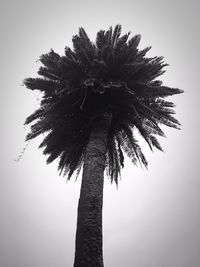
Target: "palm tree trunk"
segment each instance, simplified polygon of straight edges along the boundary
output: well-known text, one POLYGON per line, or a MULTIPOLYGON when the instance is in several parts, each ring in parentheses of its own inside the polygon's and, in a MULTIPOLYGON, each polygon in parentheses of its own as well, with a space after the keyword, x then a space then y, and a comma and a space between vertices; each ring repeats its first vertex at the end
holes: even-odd
POLYGON ((107 138, 107 134, 111 119, 111 115, 106 114, 95 126, 91 134, 89 142, 86 151, 83 169, 82 182, 78 208, 78 212, 76 236, 75 256, 74 267, 103 267, 102 238, 102 216, 103 194, 104 173, 106 156, 107 138))

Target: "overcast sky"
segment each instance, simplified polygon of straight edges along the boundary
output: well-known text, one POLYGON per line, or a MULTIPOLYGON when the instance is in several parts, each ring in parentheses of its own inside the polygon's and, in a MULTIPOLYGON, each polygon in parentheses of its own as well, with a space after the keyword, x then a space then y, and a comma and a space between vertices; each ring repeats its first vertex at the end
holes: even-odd
POLYGON ((24 139, 29 127, 23 127, 24 119, 38 107, 38 94, 20 85, 25 77, 35 77, 40 64, 36 62, 41 54, 49 52, 51 48, 63 55, 65 45, 71 46, 71 37, 78 33, 78 27, 83 26, 93 42, 98 30, 121 24, 123 34, 131 30, 132 34, 140 33, 142 37, 140 48, 152 45, 152 49, 148 52, 148 56, 164 56, 166 62, 170 64, 162 78, 166 85, 183 89, 185 93, 171 98, 176 104, 176 117, 182 124, 182 131, 164 128, 167 138, 160 139, 165 152, 150 152, 146 145, 142 142, 143 149, 149 162, 148 171, 135 167, 127 160, 118 189, 105 178, 103 219, 104 243, 104 257, 105 267, 200 267, 200 210, 199 133, 200 129, 199 110, 200 89, 199 84, 199 49, 200 45, 199 30, 199 1, 155 1, 102 0, 66 1, 11 1, 1 1, 0 14, 1 41, 0 58, 1 75, 0 120, 1 125, 0 136, 1 159, 0 182, 0 267, 69 267, 73 265, 77 207, 79 195, 81 176, 75 184, 74 179, 66 184, 64 179, 57 174, 57 162, 46 166, 46 158, 38 148, 42 138, 38 139, 29 144, 20 162, 15 162, 25 145, 24 139))

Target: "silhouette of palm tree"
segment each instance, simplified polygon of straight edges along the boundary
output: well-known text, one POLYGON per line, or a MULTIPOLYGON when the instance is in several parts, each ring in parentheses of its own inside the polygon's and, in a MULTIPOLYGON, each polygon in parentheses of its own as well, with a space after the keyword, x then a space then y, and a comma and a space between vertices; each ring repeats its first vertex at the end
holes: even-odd
POLYGON ((52 50, 48 53, 41 56, 40 60, 43 65, 39 69, 38 73, 43 78, 25 78, 24 83, 28 89, 43 91, 43 96, 39 108, 27 118, 25 124, 34 123, 31 127, 31 131, 27 136, 26 140, 30 140, 43 133, 47 133, 39 147, 44 147, 43 153, 48 155, 47 164, 59 157, 58 170, 70 179, 75 170, 79 173, 83 164, 82 182, 78 210, 75 258, 74 267, 103 267, 102 246, 102 214, 104 169, 106 168, 111 181, 117 184, 121 169, 124 165, 124 153, 131 159, 134 164, 139 163, 147 168, 147 161, 135 137, 134 132, 136 128, 151 148, 155 147, 162 150, 156 136, 165 136, 160 127, 161 124, 178 129, 180 124, 173 116, 174 112, 174 103, 165 100, 165 97, 184 92, 180 89, 164 86, 156 78, 165 72, 162 68, 168 65, 163 62, 163 57, 144 57, 151 46, 139 51, 138 46, 141 36, 136 34, 128 41, 130 33, 121 36, 121 26, 117 24, 113 31, 111 26, 108 31, 100 30, 97 34, 95 43, 91 42, 83 28, 79 28, 79 35, 73 36, 73 50, 66 46, 64 56, 60 56, 52 50))

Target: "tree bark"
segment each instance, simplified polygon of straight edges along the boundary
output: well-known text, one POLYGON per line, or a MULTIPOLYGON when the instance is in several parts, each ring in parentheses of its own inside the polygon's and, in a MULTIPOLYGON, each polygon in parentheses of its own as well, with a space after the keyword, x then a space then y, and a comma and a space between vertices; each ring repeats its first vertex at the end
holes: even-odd
POLYGON ((96 124, 91 134, 85 155, 85 159, 83 169, 82 182, 78 208, 77 228, 76 233, 75 256, 74 267, 103 267, 102 237, 102 217, 104 173, 106 156, 107 142, 107 134, 111 119, 110 114, 106 114, 96 124))

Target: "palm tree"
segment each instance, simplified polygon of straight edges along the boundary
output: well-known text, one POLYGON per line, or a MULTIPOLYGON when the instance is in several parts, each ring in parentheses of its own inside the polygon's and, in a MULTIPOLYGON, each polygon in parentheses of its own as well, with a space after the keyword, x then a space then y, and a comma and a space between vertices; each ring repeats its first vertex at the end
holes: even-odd
POLYGON ((160 126, 161 124, 178 129, 180 124, 173 116, 174 112, 174 103, 165 100, 165 97, 184 92, 178 89, 163 86, 161 81, 155 79, 165 72, 162 68, 168 65, 164 63, 163 57, 144 57, 151 46, 139 51, 138 46, 141 36, 135 35, 129 39, 130 32, 121 36, 121 26, 117 24, 113 31, 112 26, 106 31, 100 30, 97 34, 95 43, 91 42, 83 28, 79 28, 79 34, 73 37, 73 50, 68 47, 65 48, 65 55, 61 56, 52 50, 48 53, 41 56, 40 60, 43 65, 39 69, 38 74, 43 77, 27 78, 23 82, 29 90, 40 90, 43 94, 39 108, 27 118, 25 124, 33 123, 31 129, 25 140, 30 140, 41 134, 47 133, 39 147, 44 148, 43 153, 48 154, 47 163, 51 163, 55 159, 59 158, 58 170, 70 179, 75 170, 78 175, 83 165, 82 183, 78 207, 75 259, 74 267, 103 267, 102 246, 102 212, 104 173, 105 168, 111 181, 117 184, 121 169, 124 165, 124 152, 135 164, 139 163, 147 168, 147 161, 135 136, 135 128, 149 145, 150 149, 156 148, 162 150, 156 136, 165 136, 160 126))

